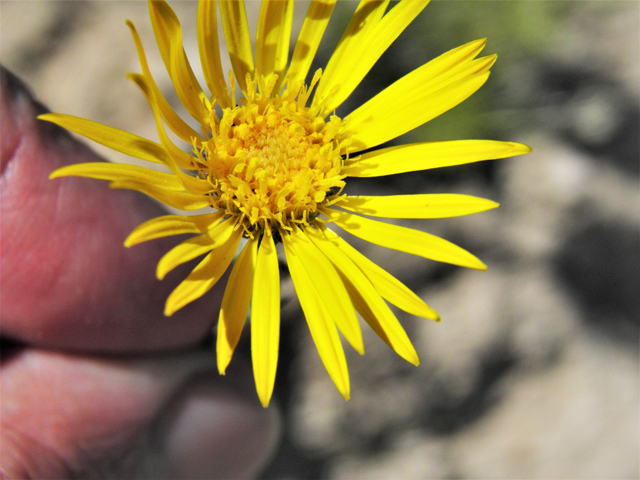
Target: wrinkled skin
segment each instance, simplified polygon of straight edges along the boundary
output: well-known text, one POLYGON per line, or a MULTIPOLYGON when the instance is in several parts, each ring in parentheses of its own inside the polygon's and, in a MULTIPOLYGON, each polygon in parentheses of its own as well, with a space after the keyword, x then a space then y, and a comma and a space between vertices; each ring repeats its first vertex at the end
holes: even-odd
POLYGON ((225 378, 218 375, 212 350, 201 346, 216 321, 222 290, 216 290, 167 319, 162 313, 164 299, 186 273, 178 270, 159 283, 154 276, 156 261, 176 243, 175 239, 151 241, 128 249, 122 246, 127 234, 142 221, 165 213, 156 204, 136 192, 109 189, 106 182, 77 178, 47 180, 51 170, 72 163, 102 161, 94 152, 54 125, 35 119, 44 110, 17 78, 5 69, 0 72, 1 170, 1 283, 0 287, 2 352, 1 375, 1 478, 250 478, 268 458, 277 437, 278 419, 274 409, 262 409, 253 388, 250 370, 239 357, 225 378))

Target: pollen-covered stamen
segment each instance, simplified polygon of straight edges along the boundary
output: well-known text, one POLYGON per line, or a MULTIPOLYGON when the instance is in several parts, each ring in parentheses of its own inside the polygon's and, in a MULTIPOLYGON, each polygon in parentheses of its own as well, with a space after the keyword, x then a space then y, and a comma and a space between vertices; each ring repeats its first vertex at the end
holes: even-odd
POLYGON ((211 198, 213 207, 235 217, 248 236, 266 230, 289 230, 295 225, 307 224, 316 218, 318 207, 332 203, 344 186, 341 173, 343 162, 341 155, 347 141, 342 120, 335 116, 325 120, 313 114, 305 105, 309 95, 307 88, 286 91, 281 95, 270 95, 276 78, 272 76, 257 82, 247 79, 248 98, 242 99, 242 105, 224 110, 221 119, 210 127, 211 137, 194 150, 199 162, 206 166, 208 179, 215 188, 211 198))

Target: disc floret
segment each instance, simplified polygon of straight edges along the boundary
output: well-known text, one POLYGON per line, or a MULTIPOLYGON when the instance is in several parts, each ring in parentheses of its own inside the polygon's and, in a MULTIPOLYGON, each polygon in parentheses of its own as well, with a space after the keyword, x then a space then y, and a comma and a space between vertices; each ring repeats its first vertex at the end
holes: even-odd
POLYGON ((320 108, 306 107, 310 91, 319 78, 318 72, 310 87, 287 88, 282 94, 271 94, 278 79, 276 75, 257 81, 247 78, 247 95, 237 107, 224 109, 222 118, 218 119, 214 107, 210 106, 211 120, 208 138, 193 150, 202 168, 201 172, 213 186, 211 201, 213 207, 237 219, 237 223, 248 237, 266 231, 290 231, 295 225, 305 226, 316 220, 319 207, 333 204, 338 200, 345 183, 341 174, 348 136, 345 132, 344 122, 333 114, 326 119, 319 116, 320 108))

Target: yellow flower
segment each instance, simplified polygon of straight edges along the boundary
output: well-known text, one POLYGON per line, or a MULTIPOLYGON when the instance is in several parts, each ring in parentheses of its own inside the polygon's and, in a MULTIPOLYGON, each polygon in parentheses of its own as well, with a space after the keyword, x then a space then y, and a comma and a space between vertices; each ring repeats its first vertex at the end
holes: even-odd
POLYGON ((156 266, 159 280, 178 265, 204 255, 203 259, 167 299, 165 313, 169 315, 211 290, 230 265, 243 238, 247 240, 232 268, 224 296, 218 322, 217 355, 220 374, 224 374, 241 334, 250 305, 252 359, 257 392, 264 407, 272 396, 278 357, 280 320, 280 289, 276 244, 282 243, 291 277, 322 361, 341 394, 349 399, 349 377, 339 333, 362 355, 364 348, 356 311, 382 339, 403 358, 418 366, 418 354, 385 300, 414 315, 439 321, 438 314, 395 278, 362 255, 331 230, 331 223, 366 241, 434 260, 482 270, 486 266, 470 253, 442 239, 423 232, 374 220, 365 216, 396 218, 438 218, 472 214, 497 207, 496 202, 464 195, 428 194, 385 196, 350 196, 342 192, 348 177, 374 177, 507 157, 530 152, 530 147, 515 143, 479 140, 419 143, 375 150, 370 149, 414 129, 462 102, 484 84, 496 56, 477 58, 486 40, 477 40, 450 51, 416 69, 343 118, 332 113, 348 97, 386 49, 427 4, 429 0, 404 0, 385 13, 389 2, 361 1, 325 70, 317 72, 304 84, 336 0, 315 0, 310 5, 290 62, 288 57, 294 1, 263 1, 260 11, 254 59, 243 1, 221 1, 219 7, 233 71, 228 88, 222 70, 218 42, 216 1, 201 0, 198 7, 197 34, 201 64, 210 94, 206 94, 194 75, 183 48, 180 23, 166 1, 149 1, 150 15, 160 53, 181 102, 201 127, 196 132, 172 110, 151 76, 140 39, 129 21, 143 73, 129 75, 146 96, 154 115, 161 143, 153 142, 126 132, 68 115, 47 114, 40 117, 121 152, 169 168, 167 173, 132 165, 97 163, 73 165, 54 171, 50 177, 81 176, 111 181, 111 187, 137 190, 180 210, 210 208, 213 212, 194 216, 167 215, 143 223, 128 236, 126 246, 170 235, 197 233, 168 252, 156 266), (165 125, 191 149, 189 154, 173 143, 165 130, 165 125))

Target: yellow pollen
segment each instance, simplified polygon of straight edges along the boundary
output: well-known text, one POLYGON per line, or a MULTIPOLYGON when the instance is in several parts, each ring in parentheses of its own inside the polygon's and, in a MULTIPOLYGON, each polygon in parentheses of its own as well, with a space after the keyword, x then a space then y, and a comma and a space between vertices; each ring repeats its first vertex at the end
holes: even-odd
POLYGON ((319 206, 328 205, 336 201, 344 185, 342 172, 343 160, 341 154, 348 141, 342 120, 334 115, 325 120, 314 114, 310 108, 305 106, 309 93, 307 87, 285 90, 282 94, 270 95, 274 82, 272 78, 259 81, 259 91, 256 82, 248 78, 247 85, 249 94, 238 107, 225 109, 220 120, 211 109, 210 135, 207 141, 195 146, 194 152, 214 190, 211 199, 211 206, 237 219, 237 223, 249 237, 267 230, 276 231, 290 230, 295 225, 307 225, 315 220, 319 206))

